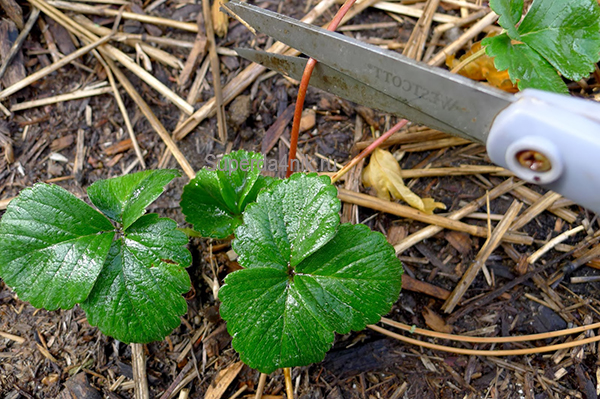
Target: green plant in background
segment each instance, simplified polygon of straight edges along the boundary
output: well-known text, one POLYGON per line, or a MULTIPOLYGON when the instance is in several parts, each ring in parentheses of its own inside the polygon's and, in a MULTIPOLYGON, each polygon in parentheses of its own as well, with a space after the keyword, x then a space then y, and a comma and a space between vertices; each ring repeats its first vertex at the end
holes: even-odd
POLYGON ((180 316, 186 312, 187 306, 182 294, 190 290, 190 279, 185 269, 191 262, 191 256, 186 247, 188 240, 172 220, 145 213, 145 209, 163 192, 163 187, 180 173, 175 170, 157 170, 141 172, 121 177, 96 182, 88 188, 88 195, 96 210, 67 191, 55 185, 39 184, 24 190, 9 205, 0 222, 0 277, 18 293, 19 297, 36 307, 50 310, 71 308, 78 302, 84 310, 91 325, 97 325, 102 332, 123 342, 144 343, 163 339, 180 324, 180 316))
MULTIPOLYGON (((364 329, 367 324, 375 323, 390 310, 400 293, 402 269, 393 249, 382 234, 370 231, 365 225, 340 224, 339 216, 340 202, 337 197, 337 191, 326 176, 295 174, 288 179, 263 185, 261 190, 256 190, 256 202, 250 203, 238 200, 237 204, 248 204, 243 213, 243 222, 235 231, 233 247, 239 256, 238 261, 244 269, 228 274, 219 293, 221 313, 233 338, 233 346, 239 353, 244 362, 264 373, 270 373, 278 368, 306 365, 321 361, 333 343, 334 332, 343 333, 364 329)), ((256 180, 255 175, 260 172, 256 169, 238 174, 221 173, 216 181, 215 172, 202 172, 183 190, 182 207, 188 220, 210 222, 210 206, 192 206, 195 196, 201 199, 198 204, 206 204, 206 198, 221 198, 223 192, 255 192, 245 184, 256 180)), ((224 156, 224 161, 248 158, 255 159, 261 155, 241 151, 224 156)), ((216 219, 213 226, 222 226, 221 219, 216 219)), ((210 224, 200 227, 208 231, 213 228, 210 224)))
POLYGON ((255 201, 259 191, 273 183, 274 179, 260 174, 263 166, 262 155, 241 150, 232 153, 222 159, 214 169, 202 168, 184 189, 180 205, 187 222, 193 225, 195 230, 203 236, 218 239, 223 239, 233 234, 235 228, 242 223, 242 213, 249 203, 255 201))
POLYGON ((495 66, 500 71, 508 69, 509 75, 514 84, 518 82, 519 89, 532 88, 563 93, 569 92, 560 75, 575 81, 589 75, 600 58, 600 8, 596 0, 534 0, 529 10, 519 25, 524 5, 524 0, 490 0, 490 8, 500 15, 499 24, 506 30, 502 34, 484 39, 482 43, 488 56, 494 57, 495 66))

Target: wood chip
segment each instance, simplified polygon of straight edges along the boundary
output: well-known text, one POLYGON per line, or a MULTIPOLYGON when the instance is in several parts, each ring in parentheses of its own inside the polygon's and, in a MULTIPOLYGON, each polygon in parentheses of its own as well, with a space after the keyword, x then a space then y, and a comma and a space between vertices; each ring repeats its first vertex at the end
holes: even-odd
MULTIPOLYGON (((0 19, 0 59, 3 65, 11 52, 11 48, 18 36, 18 32, 17 27, 13 21, 5 19, 0 19)), ((13 56, 12 63, 9 58, 9 63, 4 74, 1 81, 5 88, 12 85, 26 78, 26 74, 22 52, 20 50, 13 56)))
POLYGON ((0 0, 0 6, 6 13, 6 14, 19 30, 23 29, 24 25, 23 20, 23 15, 21 6, 14 0, 0 0))
POLYGON ((459 252, 464 255, 470 252, 472 248, 472 241, 469 235, 461 232, 453 231, 448 231, 445 235, 446 240, 459 252))
POLYGON ((219 371, 205 393, 204 399, 220 399, 230 385, 235 379, 244 366, 243 362, 239 361, 230 365, 224 369, 219 371))
POLYGON ((38 349, 42 354, 44 357, 51 361, 55 363, 59 362, 58 361, 48 350, 41 345, 36 343, 36 345, 38 349))
POLYGON ((431 329, 435 331, 450 334, 453 330, 453 326, 446 323, 442 317, 427 307, 425 307, 422 312, 425 322, 431 329))

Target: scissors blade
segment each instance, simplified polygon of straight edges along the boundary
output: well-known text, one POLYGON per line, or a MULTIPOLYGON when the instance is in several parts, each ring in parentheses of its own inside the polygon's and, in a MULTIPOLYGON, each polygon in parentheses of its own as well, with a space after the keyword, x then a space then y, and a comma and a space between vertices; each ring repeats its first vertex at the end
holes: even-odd
MULTIPOLYGON (((463 137, 462 132, 431 116, 407 105, 377 90, 333 69, 322 63, 317 63, 310 80, 310 85, 357 103, 402 117, 412 121, 417 121, 429 127, 463 137)), ((240 56, 298 80, 301 79, 306 63, 308 59, 264 52, 250 49, 236 48, 235 50, 240 56)), ((470 136, 465 138, 473 140, 470 136)))
MULTIPOLYGON (((461 136, 466 137, 472 140, 485 143, 491 126, 496 115, 515 100, 514 96, 441 69, 428 66, 396 53, 373 46, 345 36, 303 23, 283 15, 233 0, 226 5, 242 19, 256 29, 324 63, 330 67, 398 100, 406 105, 445 123, 454 129, 448 133, 462 132, 461 136)), ((414 118, 413 122, 427 123, 414 118)))

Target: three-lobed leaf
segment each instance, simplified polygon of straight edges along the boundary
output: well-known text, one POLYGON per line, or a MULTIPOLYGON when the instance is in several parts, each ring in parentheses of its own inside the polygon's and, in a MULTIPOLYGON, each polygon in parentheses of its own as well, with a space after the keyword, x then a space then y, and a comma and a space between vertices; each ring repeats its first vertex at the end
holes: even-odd
POLYGON ((59 308, 68 309, 78 303, 87 311, 90 323, 99 326, 101 331, 124 342, 147 342, 164 338, 179 324, 179 318, 186 310, 186 302, 180 295, 189 290, 190 282, 185 268, 192 260, 185 246, 188 238, 181 232, 176 230, 176 223, 168 219, 160 219, 154 214, 142 216, 146 207, 162 193, 164 186, 179 173, 173 170, 147 171, 95 183, 90 187, 89 196, 101 211, 122 226, 118 229, 102 214, 60 187, 42 184, 24 190, 9 205, 0 223, 0 277, 18 293, 20 297, 35 306, 53 310, 59 308))
POLYGON ((594 70, 594 66, 600 58, 600 7, 596 0, 535 0, 527 14, 518 28, 519 40, 533 48, 564 76, 572 80, 578 80, 586 76, 594 70))
POLYGON ((222 304, 220 311, 233 337, 233 345, 245 363, 267 374, 278 368, 305 365, 320 361, 332 344, 335 332, 346 333, 352 330, 361 330, 368 324, 377 322, 381 316, 389 311, 400 291, 402 268, 393 250, 382 234, 373 232, 363 225, 339 225, 339 202, 336 191, 327 178, 310 175, 295 174, 291 178, 260 194, 256 203, 248 206, 244 218, 244 224, 237 228, 233 246, 239 256, 238 260, 245 269, 229 274, 219 293, 222 304))
POLYGON ((486 46, 486 53, 490 56, 495 57, 494 61, 495 65, 498 70, 508 70, 510 78, 514 82, 518 82, 518 86, 521 91, 527 88, 532 88, 554 92, 564 93, 568 93, 568 89, 554 67, 543 58, 534 49, 524 44, 520 43, 513 44, 508 36, 506 34, 484 39, 486 46))
POLYGON ((260 175, 264 160, 262 155, 257 153, 250 153, 242 150, 225 155, 214 169, 202 168, 184 189, 180 205, 187 221, 193 225, 195 230, 206 237, 219 239, 229 237, 242 222, 242 213, 248 204, 256 200, 258 193, 273 182, 272 178, 260 175))
POLYGON ((600 57, 600 8, 595 0, 575 0, 566 2, 561 0, 534 0, 529 11, 518 27, 517 10, 523 9, 523 0, 492 0, 489 5, 495 12, 501 15, 499 23, 507 32, 500 35, 484 39, 487 54, 494 57, 498 70, 508 69, 513 82, 519 81, 519 88, 532 87, 552 91, 566 93, 567 87, 558 75, 556 70, 568 79, 579 80, 594 70, 594 66, 600 57))
POLYGON ((185 247, 188 241, 187 236, 176 229, 176 223, 170 219, 160 218, 155 214, 148 214, 140 218, 127 229, 124 236, 113 243, 108 257, 94 288, 85 302, 81 304, 91 325, 96 325, 106 334, 117 338, 121 341, 127 343, 131 342, 144 343, 161 340, 180 324, 180 318, 187 310, 186 300, 180 295, 190 290, 190 279, 184 267, 191 263, 191 255, 185 247))
POLYGON ((121 224, 125 230, 145 213, 146 207, 156 200, 164 190, 164 186, 180 174, 176 169, 166 170, 149 170, 114 178, 95 182, 87 190, 91 202, 103 213, 112 220, 121 224))
POLYGON ((232 245, 238 255, 240 264, 249 268, 265 264, 276 265, 286 271, 288 266, 293 267, 326 243, 335 235, 339 222, 339 211, 341 206, 335 187, 331 185, 329 177, 296 173, 285 181, 275 186, 270 190, 260 193, 255 203, 249 205, 244 215, 244 224, 236 230, 236 239, 232 245))

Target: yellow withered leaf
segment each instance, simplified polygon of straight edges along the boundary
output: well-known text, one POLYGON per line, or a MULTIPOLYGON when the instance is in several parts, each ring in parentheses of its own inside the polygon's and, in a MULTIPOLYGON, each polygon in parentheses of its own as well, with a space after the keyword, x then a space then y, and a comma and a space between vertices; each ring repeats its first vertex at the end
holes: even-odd
POLYGON ((362 180, 365 187, 373 187, 380 199, 390 200, 390 193, 393 198, 403 200, 413 207, 428 214, 432 214, 436 208, 446 209, 445 205, 430 198, 422 199, 405 186, 401 176, 401 170, 398 163, 392 154, 388 151, 377 148, 371 155, 370 161, 363 171, 362 180))
POLYGON ((228 15, 220 10, 221 0, 214 0, 211 11, 212 15, 213 27, 215 34, 219 36, 219 37, 223 37, 227 34, 228 30, 228 15))
MULTIPOLYGON (((464 66, 458 73, 468 78, 479 81, 487 80, 489 84, 502 90, 513 93, 518 92, 518 87, 510 81, 508 70, 498 71, 495 66, 493 57, 490 57, 485 54, 464 66)), ((453 55, 446 57, 446 65, 451 69, 455 67, 462 61, 481 50, 481 41, 473 44, 470 49, 461 57, 457 61, 453 55)))

